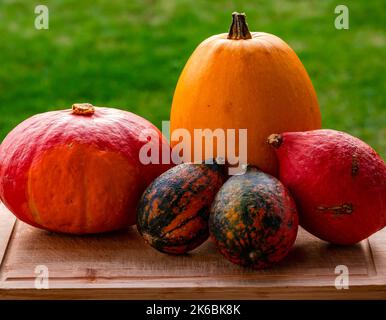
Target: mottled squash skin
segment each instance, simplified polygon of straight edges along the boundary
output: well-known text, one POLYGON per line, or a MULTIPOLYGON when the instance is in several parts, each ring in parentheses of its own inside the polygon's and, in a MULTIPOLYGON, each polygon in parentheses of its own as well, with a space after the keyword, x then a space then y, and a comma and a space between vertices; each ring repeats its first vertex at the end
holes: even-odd
POLYGON ((137 228, 147 243, 162 252, 174 254, 182 254, 194 249, 205 241, 209 237, 208 220, 211 205, 216 194, 227 178, 223 167, 217 164, 196 164, 186 163, 177 166, 169 170, 156 179, 145 191, 139 203, 137 213, 137 228))
POLYGON ((284 258, 292 246, 296 238, 298 227, 298 218, 295 203, 285 187, 275 178, 258 170, 254 167, 249 167, 245 174, 231 177, 223 186, 217 194, 212 207, 209 222, 210 232, 221 254, 233 263, 256 269, 266 268, 284 258))

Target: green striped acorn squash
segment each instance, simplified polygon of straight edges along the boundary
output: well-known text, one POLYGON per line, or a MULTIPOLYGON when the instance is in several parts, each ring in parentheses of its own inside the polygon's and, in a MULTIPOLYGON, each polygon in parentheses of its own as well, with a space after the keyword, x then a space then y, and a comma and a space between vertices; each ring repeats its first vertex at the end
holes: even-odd
POLYGON ((221 254, 233 263, 256 269, 266 268, 284 258, 292 246, 296 238, 298 227, 298 216, 294 201, 284 185, 277 179, 253 167, 249 167, 244 175, 233 176, 222 186, 215 198, 212 208, 209 221, 210 233, 221 254))
POLYGON ((176 166, 167 171, 153 181, 143 194, 138 206, 137 215, 137 227, 146 242, 161 252, 175 254, 182 254, 194 249, 204 242, 209 237, 208 220, 211 205, 216 194, 226 179, 225 168, 218 164, 201 164, 185 163, 176 166))

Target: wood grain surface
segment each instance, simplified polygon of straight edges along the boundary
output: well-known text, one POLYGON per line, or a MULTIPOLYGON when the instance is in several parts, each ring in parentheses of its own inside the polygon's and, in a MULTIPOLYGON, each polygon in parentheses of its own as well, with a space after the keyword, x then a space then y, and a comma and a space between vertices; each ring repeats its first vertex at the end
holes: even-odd
POLYGON ((344 247, 330 245, 301 230, 293 250, 283 262, 269 270, 257 271, 246 269, 232 264, 218 254, 212 242, 208 241, 190 254, 182 256, 172 256, 160 253, 145 244, 133 226, 125 232, 91 236, 72 236, 49 233, 29 226, 16 220, 4 206, 0 203, 0 299, 46 298, 53 299, 91 298, 96 299, 317 299, 386 299, 386 229, 354 246, 344 247), (339 265, 346 265, 349 271, 349 289, 335 289, 335 268, 339 265), (49 273, 48 283, 49 289, 36 289, 35 285, 40 265, 47 269, 49 273))

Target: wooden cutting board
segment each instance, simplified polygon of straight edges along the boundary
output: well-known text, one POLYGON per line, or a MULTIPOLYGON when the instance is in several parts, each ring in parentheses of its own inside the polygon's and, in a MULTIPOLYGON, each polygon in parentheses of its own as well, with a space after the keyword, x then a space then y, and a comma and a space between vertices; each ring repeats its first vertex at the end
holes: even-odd
POLYGON ((218 254, 212 242, 208 241, 190 254, 182 256, 172 256, 160 253, 145 244, 132 226, 127 232, 121 232, 95 236, 71 236, 54 234, 31 227, 15 219, 4 206, 0 203, 0 299, 29 298, 69 299, 74 298, 133 299, 312 299, 316 298, 345 299, 355 299, 386 298, 386 228, 356 246, 342 247, 330 245, 301 230, 293 250, 283 262, 269 270, 257 271, 246 269, 232 264, 218 254), (335 268, 339 265, 347 266, 349 273, 349 289, 336 289, 335 284, 335 268), (48 282, 41 280, 42 272, 48 271, 48 282), (36 289, 36 283, 39 287, 48 285, 49 289, 36 289))

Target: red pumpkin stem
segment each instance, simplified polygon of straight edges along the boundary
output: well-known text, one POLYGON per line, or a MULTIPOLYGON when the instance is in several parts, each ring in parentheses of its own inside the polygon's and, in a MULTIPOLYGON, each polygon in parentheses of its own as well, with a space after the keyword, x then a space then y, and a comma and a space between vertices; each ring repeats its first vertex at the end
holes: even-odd
POLYGON ((242 40, 251 39, 252 37, 251 33, 249 31, 248 26, 246 22, 246 17, 245 13, 232 12, 232 16, 233 20, 228 34, 228 39, 237 40, 242 40))
POLYGON ((267 139, 267 143, 275 148, 279 148, 281 145, 283 141, 283 138, 281 134, 271 134, 267 139))
POLYGON ((92 105, 88 103, 77 103, 72 105, 72 113, 76 115, 90 115, 94 114, 95 110, 95 107, 92 105))

